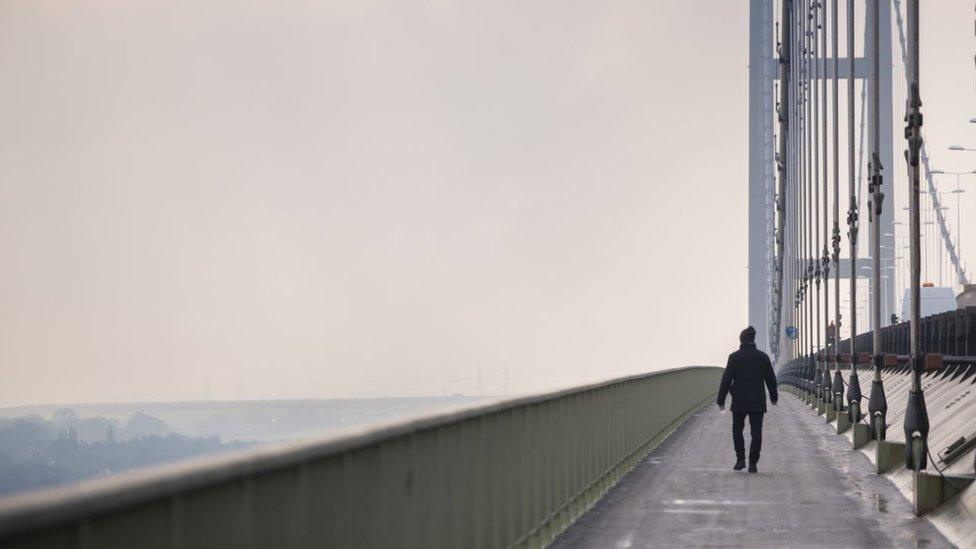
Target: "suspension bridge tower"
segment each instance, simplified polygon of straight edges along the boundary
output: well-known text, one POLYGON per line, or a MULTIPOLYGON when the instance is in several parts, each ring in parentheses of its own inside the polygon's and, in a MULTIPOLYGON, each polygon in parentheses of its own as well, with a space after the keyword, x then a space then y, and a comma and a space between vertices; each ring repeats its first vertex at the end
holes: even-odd
MULTIPOLYGON (((777 326, 774 295, 776 268, 775 248, 776 202, 775 138, 777 129, 775 87, 779 75, 775 33, 777 6, 793 4, 795 9, 802 9, 803 0, 750 0, 749 78, 748 247, 748 321, 757 331, 756 342, 762 350, 769 350, 772 338, 784 339, 784 325, 777 326)), ((895 171, 893 152, 892 57, 892 0, 880 0, 880 51, 881 55, 879 116, 880 120, 880 146, 884 196, 881 229, 882 239, 881 262, 883 266, 892 265, 895 256, 893 175, 895 171)), ((886 323, 897 306, 893 274, 882 279, 882 317, 886 323)), ((857 80, 867 80, 867 60, 862 56, 854 60, 857 80)), ((792 307, 793 296, 784 296, 783 307, 792 307)), ((867 200, 862 205, 863 219, 867 220, 867 200)), ((861 178, 865 179, 868 173, 865 166, 860 166, 861 178)), ((850 61, 843 57, 838 63, 842 68, 850 61)), ((869 159, 866 153, 860 161, 865 165, 869 159)), ((866 277, 871 274, 865 270, 857 275, 866 277)), ((848 72, 842 69, 840 73, 842 79, 848 72)), ((870 33, 871 24, 864 27, 870 33)), ((779 318, 790 318, 785 313, 779 318)), ((861 249, 870 250, 865 244, 861 249)))

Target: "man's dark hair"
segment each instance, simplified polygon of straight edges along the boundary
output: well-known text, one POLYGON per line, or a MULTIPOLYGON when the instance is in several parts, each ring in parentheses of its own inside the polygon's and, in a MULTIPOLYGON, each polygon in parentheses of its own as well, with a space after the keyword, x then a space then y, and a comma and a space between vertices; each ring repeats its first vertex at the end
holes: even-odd
POLYGON ((748 326, 747 328, 740 333, 740 343, 754 343, 755 341, 756 331, 752 326, 748 326))

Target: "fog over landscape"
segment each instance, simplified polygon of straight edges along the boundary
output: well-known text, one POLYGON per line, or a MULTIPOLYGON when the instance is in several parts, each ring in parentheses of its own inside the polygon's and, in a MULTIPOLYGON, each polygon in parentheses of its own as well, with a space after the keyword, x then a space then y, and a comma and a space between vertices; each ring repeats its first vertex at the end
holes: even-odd
MULTIPOLYGON (((688 2, 443 2, 49 1, 17 0, 0 3, 0 167, 0 377, 0 405, 199 400, 510 394, 655 369, 722 362, 746 321, 747 9, 741 3, 710 1, 707 10, 688 9, 688 2)), ((931 86, 925 114, 933 152, 971 129, 939 117, 954 92, 931 86)), ((970 22, 930 10, 942 36, 933 36, 925 55, 949 57, 945 44, 970 37, 970 22)), ((953 79, 926 57, 927 78, 953 79)))
POLYGON ((0 116, 6 129, 0 136, 0 248, 6 264, 0 292, 0 405, 219 398, 286 398, 477 393, 480 366, 482 393, 505 393, 506 367, 512 392, 698 362, 714 362, 731 340, 714 332, 744 323, 744 133, 746 12, 735 6, 700 21, 705 34, 737 45, 699 55, 718 79, 743 83, 722 92, 676 84, 701 72, 688 55, 673 57, 674 49, 697 50, 701 34, 689 35, 684 1, 648 4, 297 2, 13 2, 0 5, 0 116), (738 213, 726 216, 720 232, 676 225, 732 205, 738 213), (712 291, 728 295, 721 307, 703 315, 678 313, 714 304, 712 291), (722 275, 699 268, 703 254, 729 266, 722 275), (721 185, 714 167, 724 164, 721 185))
POLYGON ((258 444, 315 439, 358 433, 377 425, 416 418, 486 402, 478 397, 414 397, 408 398, 199 402, 171 402, 75 405, 71 407, 31 406, 0 408, 0 497, 92 478, 114 475, 166 463, 252 447, 258 444))

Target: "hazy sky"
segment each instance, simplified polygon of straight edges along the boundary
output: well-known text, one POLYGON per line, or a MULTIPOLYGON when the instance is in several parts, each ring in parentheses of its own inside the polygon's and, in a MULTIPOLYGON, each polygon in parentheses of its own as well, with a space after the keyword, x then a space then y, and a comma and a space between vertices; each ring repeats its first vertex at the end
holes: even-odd
MULTIPOLYGON (((667 0, 649 2, 249 1, 71 1, 7 0, 0 4, 0 301, 0 406, 24 403, 190 399, 213 398, 313 397, 477 393, 480 366, 483 393, 499 393, 508 384, 519 392, 639 371, 723 362, 746 321, 747 2, 667 0)), ((976 129, 967 124, 974 91, 972 3, 939 0, 939 28, 934 14, 922 31, 935 42, 922 59, 940 67, 923 73, 952 90, 941 94, 926 86, 926 130, 943 129, 932 150, 959 139, 976 146, 976 129)), ((976 159, 932 153, 945 169, 976 168, 976 159)))

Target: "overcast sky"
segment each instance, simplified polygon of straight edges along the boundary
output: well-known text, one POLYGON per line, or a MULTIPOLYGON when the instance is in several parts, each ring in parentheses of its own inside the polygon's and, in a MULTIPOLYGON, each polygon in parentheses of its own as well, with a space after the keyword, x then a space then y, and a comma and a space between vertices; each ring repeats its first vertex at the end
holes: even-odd
MULTIPOLYGON (((743 1, 551 2, 124 0, 74 1, 5 0, 0 8, 0 404, 224 398, 326 397, 478 393, 498 394, 506 388, 520 392, 629 373, 696 364, 723 364, 746 320, 748 2, 743 1)), ((924 73, 952 90, 943 94, 926 85, 926 130, 943 132, 931 147, 976 137, 970 124, 974 80, 971 2, 939 0, 939 28, 923 27, 924 36, 945 47, 924 73)), ((947 169, 976 167, 975 159, 932 154, 947 169)))

